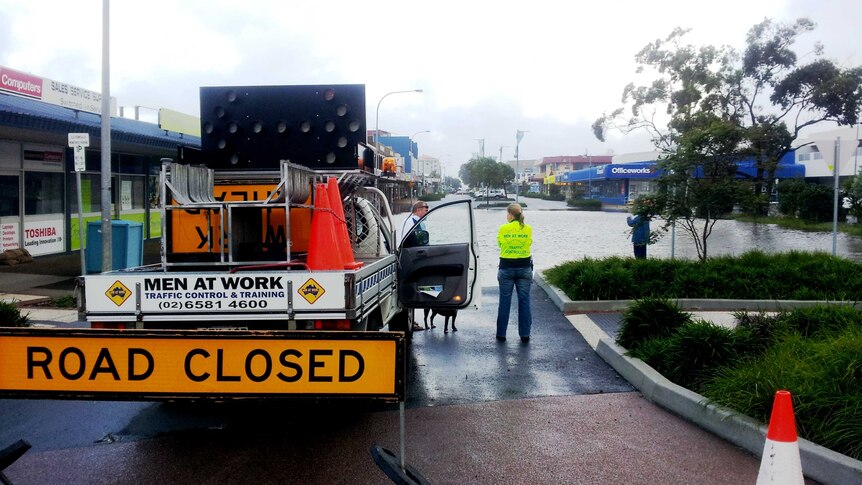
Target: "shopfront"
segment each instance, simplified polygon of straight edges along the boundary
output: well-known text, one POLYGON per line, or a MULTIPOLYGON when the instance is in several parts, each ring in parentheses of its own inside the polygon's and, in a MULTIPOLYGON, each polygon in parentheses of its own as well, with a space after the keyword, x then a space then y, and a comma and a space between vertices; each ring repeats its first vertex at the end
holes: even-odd
MULTIPOLYGON (((24 248, 33 256, 53 254, 76 250, 81 247, 78 228, 78 203, 76 177, 69 162, 71 151, 64 146, 23 143, 0 139, 0 252, 11 249, 24 248)), ((115 153, 112 157, 112 193, 111 210, 112 218, 143 223, 145 238, 159 237, 161 228, 157 189, 160 158, 155 156, 115 153)), ((100 151, 88 149, 86 171, 81 173, 81 196, 84 221, 101 221, 101 196, 100 151)))

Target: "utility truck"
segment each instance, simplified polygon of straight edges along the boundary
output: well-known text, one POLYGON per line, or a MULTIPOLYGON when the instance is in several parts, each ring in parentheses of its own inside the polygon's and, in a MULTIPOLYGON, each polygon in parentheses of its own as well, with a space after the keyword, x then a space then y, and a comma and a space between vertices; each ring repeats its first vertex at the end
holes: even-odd
POLYGON ((163 159, 160 173, 161 257, 157 264, 85 275, 81 277, 80 310, 91 329, 10 329, 0 331, 0 396, 94 399, 214 399, 280 397, 351 397, 403 401, 407 341, 411 335, 411 308, 461 309, 478 302, 478 251, 470 199, 438 205, 406 234, 396 234, 392 202, 410 191, 405 182, 382 176, 373 160, 361 160, 360 153, 376 155, 366 141, 364 85, 333 85, 323 86, 201 87, 201 151, 182 149, 177 159, 163 159))

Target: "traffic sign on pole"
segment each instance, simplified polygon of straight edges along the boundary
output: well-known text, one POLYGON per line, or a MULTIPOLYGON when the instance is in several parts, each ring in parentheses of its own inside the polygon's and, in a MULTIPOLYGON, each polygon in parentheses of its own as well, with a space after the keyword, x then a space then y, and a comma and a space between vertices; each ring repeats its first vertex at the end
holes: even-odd
POLYGON ((74 148, 74 166, 75 172, 84 172, 86 164, 85 161, 85 151, 83 145, 76 145, 74 148))
POLYGON ((68 141, 69 147, 77 147, 75 146, 89 147, 89 133, 68 133, 68 141))

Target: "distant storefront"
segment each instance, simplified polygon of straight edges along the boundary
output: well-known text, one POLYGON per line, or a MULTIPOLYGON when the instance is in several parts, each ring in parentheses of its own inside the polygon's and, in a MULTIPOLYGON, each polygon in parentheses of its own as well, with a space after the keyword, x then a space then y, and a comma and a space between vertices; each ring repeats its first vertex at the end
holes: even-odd
MULTIPOLYGON (((557 174, 550 182, 547 178, 545 182, 565 185, 589 198, 598 199, 608 205, 623 205, 641 195, 657 192, 658 187, 657 180, 662 173, 655 161, 641 161, 626 163, 612 163, 603 166, 557 174)), ((795 154, 789 153, 779 163, 775 175, 777 179, 800 178, 805 177, 805 166, 793 163, 795 154)), ((746 159, 737 162, 737 177, 743 178, 756 176, 756 166, 754 161, 746 159)))
MULTIPOLYGON (((61 83, 25 74, 0 66, 0 251, 22 247, 35 256, 67 252, 80 249, 77 187, 72 152, 68 146, 68 133, 88 133, 91 141, 85 152, 86 166, 81 175, 82 222, 101 221, 101 116, 91 112, 98 94, 61 83)), ((158 175, 163 157, 176 158, 178 146, 200 147, 200 138, 170 131, 151 123, 113 117, 112 121, 111 188, 111 218, 140 222, 144 225, 144 235, 148 238, 160 236, 161 223, 158 208, 158 175)))

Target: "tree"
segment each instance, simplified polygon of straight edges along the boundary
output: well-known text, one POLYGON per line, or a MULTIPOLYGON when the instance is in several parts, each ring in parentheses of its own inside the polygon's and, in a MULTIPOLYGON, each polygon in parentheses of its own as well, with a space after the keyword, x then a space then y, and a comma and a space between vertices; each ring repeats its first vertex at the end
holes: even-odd
POLYGON ((743 200, 746 194, 751 194, 749 182, 736 177, 739 146, 744 138, 744 132, 735 125, 707 114, 701 114, 691 121, 692 126, 677 139, 678 143, 676 150, 662 159, 658 164, 663 173, 659 178, 659 195, 654 210, 665 218, 665 231, 671 224, 679 223, 684 231, 692 237, 699 259, 704 262, 708 256, 708 239, 717 221, 732 210, 735 201, 743 200))
POLYGON ((482 187, 501 188, 514 180, 515 176, 514 169, 506 164, 498 162, 492 158, 488 157, 482 157, 470 160, 467 164, 461 166, 459 170, 459 177, 467 184, 474 187, 482 187))
MULTIPOLYGON (((599 118, 593 125, 594 134, 602 141, 608 129, 618 129, 624 133, 646 129, 660 153, 659 163, 665 170, 658 180, 667 190, 662 216, 669 222, 694 215, 709 214, 712 222, 728 207, 738 203, 764 215, 769 207, 766 195, 771 192, 778 160, 795 148, 794 143, 803 128, 826 121, 848 126, 857 123, 862 103, 862 68, 842 69, 824 58, 801 66, 792 47, 799 36, 814 29, 814 23, 804 18, 790 25, 776 24, 767 19, 749 30, 746 50, 741 54, 729 47, 682 45, 682 39, 688 31, 677 28, 665 39, 648 44, 636 56, 639 74, 649 70, 657 77, 650 83, 638 86, 631 82, 623 91, 623 107, 599 118), (741 190, 743 183, 730 183, 729 165, 744 158, 754 159, 758 170, 747 191, 741 190), (699 194, 708 200, 691 197, 694 185, 702 188, 704 180, 710 180, 709 194, 699 194), (679 178, 699 172, 714 174, 699 182, 685 182, 679 178), (622 117, 627 108, 632 112, 629 118, 622 117), (731 140, 721 141, 718 136, 729 136, 731 140)), ((699 256, 705 260, 710 225, 707 221, 702 230, 695 231, 699 256)), ((823 50, 818 46, 814 54, 819 57, 823 50)))
POLYGON ((461 185, 461 180, 457 178, 448 176, 444 177, 444 185, 451 188, 456 190, 460 189, 461 185))
MULTIPOLYGON (((834 208, 834 188, 815 183, 810 183, 800 179, 794 179, 780 183, 779 198, 779 211, 783 214, 801 219, 807 222, 812 223, 832 221, 834 208)), ((839 219, 845 218, 848 211, 839 205, 839 219)))

